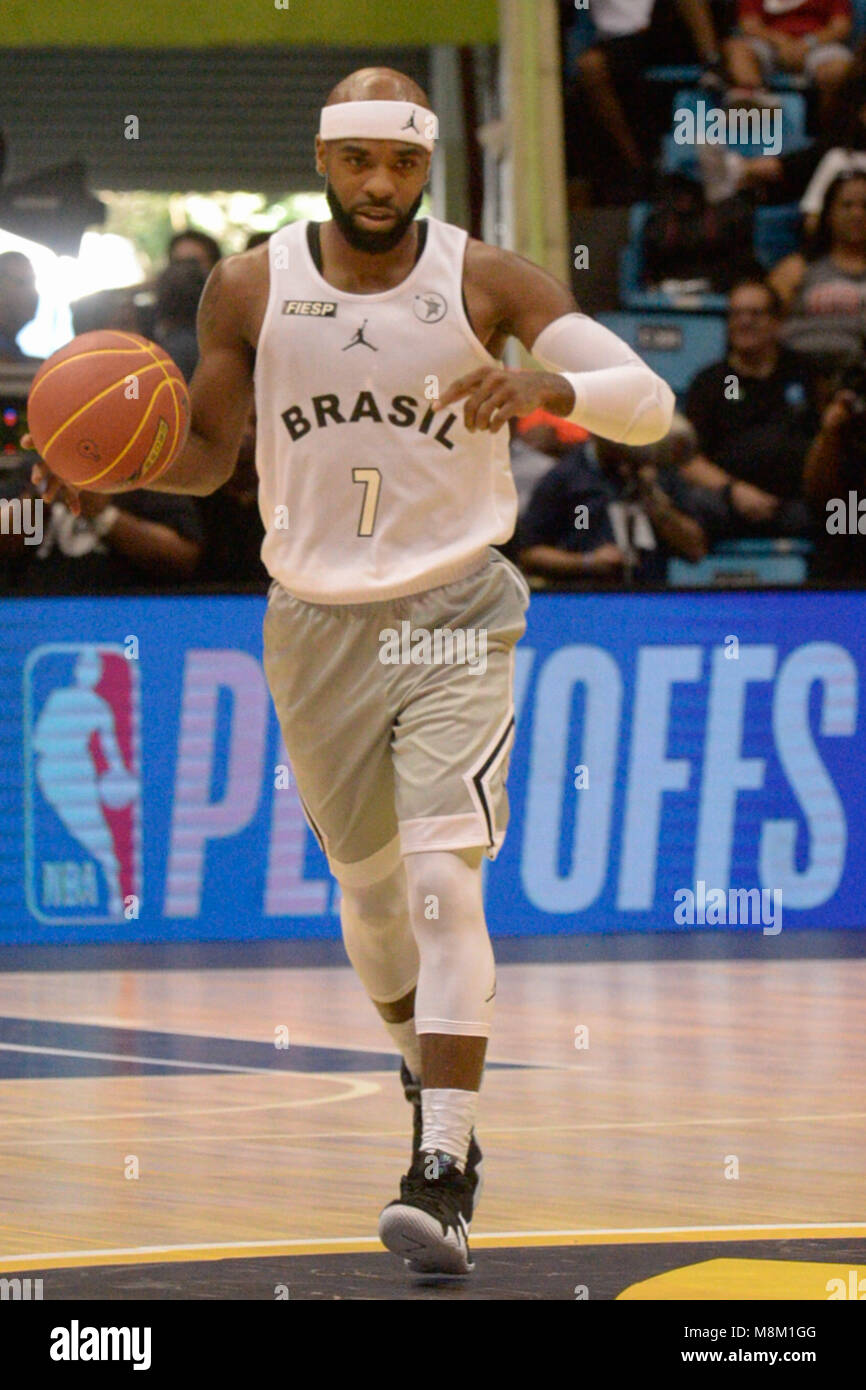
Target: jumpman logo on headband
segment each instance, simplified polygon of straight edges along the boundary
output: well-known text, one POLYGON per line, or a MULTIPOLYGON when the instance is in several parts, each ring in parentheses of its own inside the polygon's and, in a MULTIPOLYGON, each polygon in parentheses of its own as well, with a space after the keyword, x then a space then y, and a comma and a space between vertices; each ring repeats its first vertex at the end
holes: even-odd
POLYGON ((362 324, 356 331, 352 338, 342 349, 344 351, 356 345, 364 345, 374 351, 378 351, 378 348, 368 342, 364 336, 364 332, 368 319, 365 318, 362 324))
POLYGON ((415 109, 413 108, 409 119, 405 125, 399 129, 401 130, 412 129, 417 133, 421 134, 415 123, 415 109))

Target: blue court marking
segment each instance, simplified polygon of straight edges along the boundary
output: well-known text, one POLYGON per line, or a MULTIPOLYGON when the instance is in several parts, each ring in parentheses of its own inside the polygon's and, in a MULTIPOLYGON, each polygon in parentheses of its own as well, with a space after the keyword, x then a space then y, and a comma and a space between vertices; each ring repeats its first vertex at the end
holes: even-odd
MULTIPOLYGON (((0 1079, 36 1078, 249 1072, 352 1072, 399 1071, 399 1059, 392 1053, 363 1051, 354 1049, 292 1044, 280 1049, 274 1043, 24 1018, 0 1016, 0 1079)), ((523 1069, 522 1064, 490 1062, 489 1069, 523 1069)))

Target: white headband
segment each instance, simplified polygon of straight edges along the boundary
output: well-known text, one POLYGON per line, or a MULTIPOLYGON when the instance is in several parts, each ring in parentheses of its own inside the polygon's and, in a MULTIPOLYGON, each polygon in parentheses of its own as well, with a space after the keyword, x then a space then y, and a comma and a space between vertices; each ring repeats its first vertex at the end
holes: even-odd
POLYGON ((421 145, 431 153, 438 135, 438 120, 433 112, 422 106, 404 101, 359 101, 338 103, 321 109, 319 134, 323 140, 347 139, 352 137, 401 141, 421 145))

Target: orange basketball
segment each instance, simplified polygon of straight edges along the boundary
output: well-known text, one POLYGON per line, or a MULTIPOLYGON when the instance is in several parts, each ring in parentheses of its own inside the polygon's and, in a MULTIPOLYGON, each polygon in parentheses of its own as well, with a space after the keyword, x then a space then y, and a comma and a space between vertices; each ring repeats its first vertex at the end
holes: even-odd
POLYGON ((130 485, 146 488, 165 470, 183 448, 189 431, 190 405, 185 379, 163 348, 141 336, 125 331, 103 330, 79 335, 43 363, 33 380, 27 406, 28 426, 39 454, 57 476, 79 489, 107 493, 130 485))

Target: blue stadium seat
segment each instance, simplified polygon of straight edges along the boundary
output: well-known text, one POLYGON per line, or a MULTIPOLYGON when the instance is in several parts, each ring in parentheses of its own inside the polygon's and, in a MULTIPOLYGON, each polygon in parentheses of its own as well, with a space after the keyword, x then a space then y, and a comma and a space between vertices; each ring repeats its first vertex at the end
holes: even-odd
POLYGON ((736 540, 719 543, 713 553, 696 564, 674 557, 668 561, 667 584, 672 588, 692 587, 711 588, 751 586, 800 586, 806 581, 808 570, 808 560, 813 548, 809 541, 785 538, 763 540, 736 540))
POLYGON ((647 315, 620 312, 600 313, 597 319, 630 345, 652 369, 668 382, 677 395, 683 395, 698 371, 723 357, 726 343, 726 319, 702 315, 654 313, 647 315))
POLYGON ((649 290, 642 287, 643 257, 643 236, 646 223, 653 206, 648 203, 638 203, 631 206, 629 217, 629 240, 620 257, 620 301, 626 309, 634 311, 696 311, 704 313, 725 313, 727 306, 727 296, 713 293, 679 297, 673 297, 659 290, 649 290))
MULTIPOLYGON (((806 101, 800 93, 790 92, 779 95, 782 112, 782 152, 788 153, 810 143, 806 128, 806 101)), ((695 145, 677 143, 672 132, 663 139, 662 166, 665 171, 682 173, 692 177, 698 177, 700 168, 695 145)), ((676 113, 686 110, 698 116, 698 102, 704 102, 709 110, 717 105, 714 96, 697 89, 681 89, 675 94, 672 111, 672 125, 676 120, 676 113)), ((740 142, 731 146, 746 157, 759 156, 762 152, 762 145, 740 142)))
POLYGON ((699 64, 686 64, 660 65, 648 68, 644 75, 647 80, 674 85, 695 85, 699 80, 703 70, 699 64))
POLYGON ((755 223, 754 248, 756 257, 768 271, 785 256, 797 250, 800 244, 801 214, 798 204, 759 207, 756 212, 755 223))

